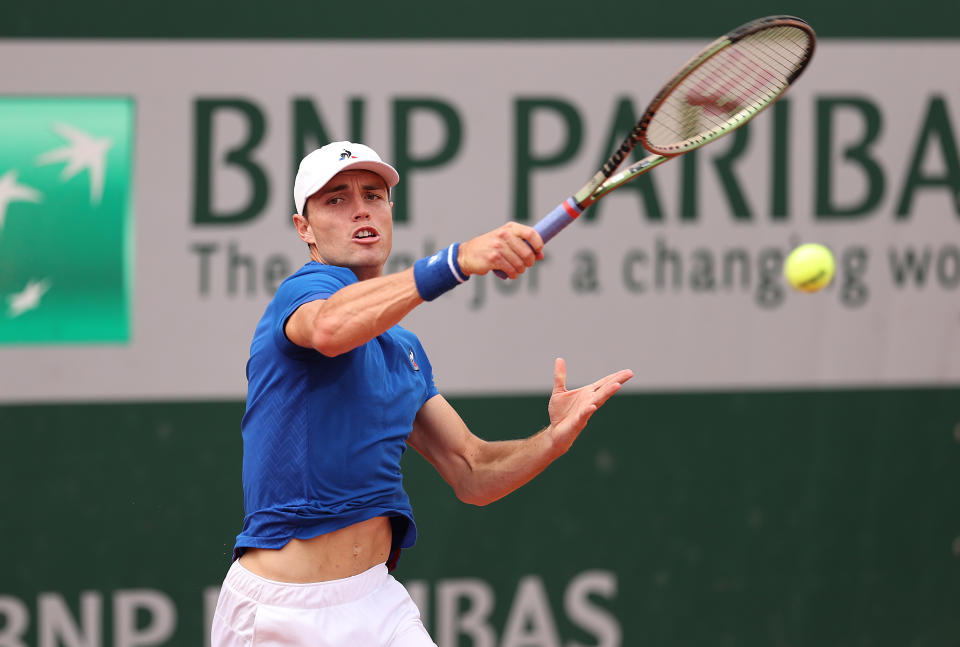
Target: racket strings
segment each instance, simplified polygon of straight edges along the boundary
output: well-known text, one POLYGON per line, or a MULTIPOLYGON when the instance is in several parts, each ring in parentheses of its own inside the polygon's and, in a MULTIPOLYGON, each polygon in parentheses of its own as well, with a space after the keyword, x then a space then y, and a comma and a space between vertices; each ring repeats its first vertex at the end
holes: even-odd
POLYGON ((721 50, 701 63, 670 91, 656 111, 646 129, 646 143, 651 150, 671 154, 694 148, 733 129, 774 101, 789 85, 794 76, 806 63, 812 42, 808 32, 792 26, 775 26, 750 34, 721 50))

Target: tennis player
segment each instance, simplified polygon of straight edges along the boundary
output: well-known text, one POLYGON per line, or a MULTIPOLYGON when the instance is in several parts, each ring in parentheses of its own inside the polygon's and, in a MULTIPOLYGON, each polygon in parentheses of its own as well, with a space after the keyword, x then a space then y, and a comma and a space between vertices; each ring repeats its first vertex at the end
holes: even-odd
POLYGON ((393 243, 391 189, 400 180, 397 171, 364 144, 336 141, 308 154, 300 164, 294 187, 296 230, 309 249, 311 260, 282 283, 255 330, 247 365, 248 395, 242 426, 245 517, 213 619, 212 647, 289 646, 364 646, 421 647, 434 645, 407 590, 390 575, 401 550, 414 545, 417 533, 409 500, 402 486, 400 459, 407 445, 422 453, 464 502, 484 506, 522 486, 568 450, 593 413, 634 374, 626 369, 581 388, 567 391, 565 361, 556 359, 548 427, 522 440, 487 442, 476 436, 435 387, 430 362, 417 336, 397 325, 409 311, 476 275, 500 269, 513 279, 542 258, 543 242, 535 229, 513 222, 463 243, 456 243, 396 274, 382 274, 393 243))

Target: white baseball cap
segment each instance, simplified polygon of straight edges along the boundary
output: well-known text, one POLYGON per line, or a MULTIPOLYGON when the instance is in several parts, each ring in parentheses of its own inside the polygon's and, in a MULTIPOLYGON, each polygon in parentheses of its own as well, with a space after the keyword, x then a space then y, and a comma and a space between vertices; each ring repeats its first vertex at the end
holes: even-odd
POLYGON ((389 189, 399 183, 399 175, 393 167, 383 162, 379 155, 371 148, 362 144, 344 141, 330 143, 308 154, 300 163, 294 185, 294 198, 297 212, 302 214, 304 205, 309 197, 325 186, 336 174, 349 169, 369 170, 381 176, 389 189))

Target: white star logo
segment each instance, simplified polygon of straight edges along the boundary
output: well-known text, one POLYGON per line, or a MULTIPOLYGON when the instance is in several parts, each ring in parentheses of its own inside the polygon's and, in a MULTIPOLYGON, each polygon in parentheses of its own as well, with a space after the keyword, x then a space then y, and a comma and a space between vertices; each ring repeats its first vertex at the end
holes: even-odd
POLYGON ((61 174, 61 181, 67 181, 84 170, 89 170, 91 202, 98 205, 102 198, 106 166, 106 154, 113 142, 108 138, 97 138, 65 124, 56 124, 53 129, 69 142, 68 146, 44 153, 37 158, 36 164, 43 165, 67 160, 67 165, 61 174))
POLYGON ((37 308, 43 296, 50 288, 50 281, 46 279, 39 281, 30 278, 27 284, 21 292, 13 294, 7 297, 9 304, 9 316, 12 318, 19 316, 25 312, 37 308))
POLYGON ((17 183, 17 170, 10 170, 0 177, 0 233, 2 231, 8 207, 12 202, 32 202, 36 203, 41 201, 41 194, 36 190, 26 185, 17 183))

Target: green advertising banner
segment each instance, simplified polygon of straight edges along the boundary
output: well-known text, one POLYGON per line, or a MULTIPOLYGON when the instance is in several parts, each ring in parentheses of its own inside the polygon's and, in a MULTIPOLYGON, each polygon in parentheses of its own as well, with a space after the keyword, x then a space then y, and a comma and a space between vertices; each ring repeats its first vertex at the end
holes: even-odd
POLYGON ((0 97, 0 294, 8 295, 0 307, 0 344, 122 343, 129 340, 132 278, 132 166, 134 139, 134 103, 127 98, 0 97))

